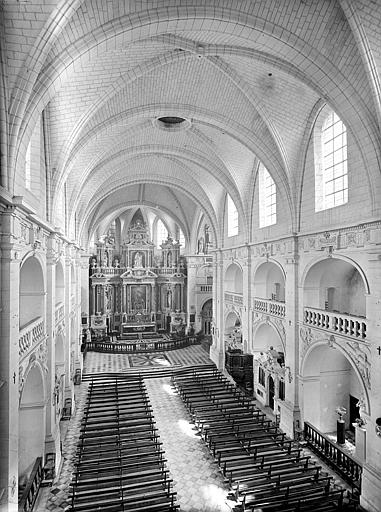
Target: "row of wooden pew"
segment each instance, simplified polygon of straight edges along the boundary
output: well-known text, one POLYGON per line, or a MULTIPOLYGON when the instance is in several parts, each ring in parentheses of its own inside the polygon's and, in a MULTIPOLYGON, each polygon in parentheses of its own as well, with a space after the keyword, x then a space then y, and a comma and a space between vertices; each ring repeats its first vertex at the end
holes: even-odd
POLYGON ((237 502, 235 510, 262 511, 306 511, 325 512, 343 509, 344 490, 332 484, 332 477, 323 472, 321 467, 311 462, 310 456, 304 455, 301 448, 292 440, 288 439, 276 424, 272 423, 260 409, 217 370, 210 369, 209 371, 194 371, 192 375, 173 377, 173 383, 186 405, 193 418, 195 424, 218 464, 223 474, 230 484, 232 490, 229 497, 237 502))
POLYGON ((162 447, 142 377, 106 378, 90 381, 87 400, 81 424, 80 435, 76 456, 76 465, 71 484, 71 505, 66 511, 91 512, 115 512, 119 511, 140 512, 171 512, 177 510, 176 495, 172 488, 172 483, 166 464, 165 454, 162 447))

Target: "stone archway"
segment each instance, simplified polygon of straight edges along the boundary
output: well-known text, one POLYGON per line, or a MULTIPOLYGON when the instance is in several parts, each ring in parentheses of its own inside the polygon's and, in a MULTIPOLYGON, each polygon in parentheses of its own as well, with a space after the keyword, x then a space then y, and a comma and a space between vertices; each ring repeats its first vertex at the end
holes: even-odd
POLYGON ((303 304, 307 307, 359 317, 366 317, 366 295, 368 292, 368 286, 363 275, 356 266, 349 261, 337 258, 327 258, 317 262, 310 267, 306 273, 303 282, 303 304))
POLYGON ((283 269, 273 262, 270 261, 263 263, 256 269, 254 277, 255 293, 258 298, 267 299, 281 302, 285 302, 285 275, 283 269))
POLYGON ((243 274, 242 270, 236 263, 232 263, 226 270, 224 280, 224 291, 240 294, 244 293, 243 292, 243 274))
POLYGON ((202 325, 201 327, 203 335, 206 336, 210 337, 211 335, 211 326, 213 314, 213 308, 212 299, 208 299, 203 305, 201 311, 201 317, 202 325))
POLYGON ((20 316, 18 321, 21 329, 36 319, 44 317, 45 303, 45 299, 44 280, 42 268, 39 259, 33 256, 29 256, 23 263, 20 270, 19 301, 20 316))
POLYGON ((19 480, 22 484, 29 476, 37 457, 42 457, 44 453, 45 433, 45 408, 44 385, 43 375, 39 366, 35 363, 27 374, 25 382, 22 391, 19 407, 19 445, 18 454, 19 480))
POLYGON ((335 432, 338 416, 336 412, 337 407, 344 407, 348 413, 344 416, 346 431, 350 426, 352 419, 349 413, 350 409, 351 397, 358 401, 363 400, 366 395, 364 385, 351 361, 341 350, 326 344, 317 344, 307 352, 301 369, 300 390, 302 414, 303 421, 307 421, 323 433, 335 432))

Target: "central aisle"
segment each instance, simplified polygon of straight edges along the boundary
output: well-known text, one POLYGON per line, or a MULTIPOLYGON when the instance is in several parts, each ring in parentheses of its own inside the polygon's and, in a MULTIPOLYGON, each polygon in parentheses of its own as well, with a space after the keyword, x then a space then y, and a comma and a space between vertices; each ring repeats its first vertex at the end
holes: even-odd
POLYGON ((146 388, 148 392, 154 415, 167 460, 167 466, 171 473, 174 483, 174 489, 177 493, 177 498, 181 512, 230 512, 231 508, 226 501, 228 486, 224 483, 222 475, 204 443, 196 433, 190 421, 190 416, 181 399, 170 385, 170 378, 145 379, 146 388))

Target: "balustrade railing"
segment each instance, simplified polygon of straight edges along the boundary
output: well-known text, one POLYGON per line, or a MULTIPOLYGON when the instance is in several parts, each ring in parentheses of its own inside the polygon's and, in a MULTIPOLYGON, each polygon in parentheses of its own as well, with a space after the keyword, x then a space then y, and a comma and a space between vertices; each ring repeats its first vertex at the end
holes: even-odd
POLYGON ((365 340, 366 338, 367 324, 365 318, 348 315, 335 312, 331 312, 314 308, 304 308, 304 324, 317 328, 322 329, 341 335, 356 339, 365 340))
POLYGON ((269 314, 273 316, 284 318, 286 313, 286 307, 284 302, 274 301, 276 300, 264 299, 255 297, 253 305, 254 310, 269 314))
POLYGON ((174 350, 187 347, 199 343, 198 339, 194 335, 180 339, 174 340, 163 339, 163 340, 152 339, 132 341, 106 342, 108 341, 95 341, 87 342, 85 347, 87 352, 92 351, 96 352, 115 353, 136 353, 174 350))
POLYGON ((41 342, 45 336, 45 327, 44 320, 40 317, 39 317, 28 324, 19 331, 19 356, 22 357, 28 352, 30 348, 41 342))
POLYGON ((304 422, 304 439, 309 447, 314 451, 348 482, 354 487, 361 490, 361 484, 362 468, 361 464, 341 449, 327 437, 322 433, 317 430, 314 426, 307 422, 304 422))
POLYGON ((62 303, 60 303, 56 305, 55 312, 55 324, 57 325, 64 317, 64 304, 62 303))
MULTIPOLYGON (((91 267, 90 274, 101 273, 107 276, 116 275, 120 275, 127 271, 128 267, 105 267, 91 267)), ((153 272, 159 275, 171 275, 177 272, 177 268, 147 267, 143 270, 148 270, 153 272)), ((180 267, 180 272, 185 273, 185 269, 180 267)))
POLYGON ((18 512, 32 512, 39 490, 43 477, 42 457, 38 457, 34 465, 30 476, 24 489, 18 504, 18 512))
POLYGON ((233 303, 234 304, 243 305, 243 295, 238 293, 232 292, 225 292, 224 296, 225 302, 233 303))
POLYGON ((212 293, 213 287, 213 285, 200 284, 198 285, 197 286, 197 291, 200 293, 212 293))

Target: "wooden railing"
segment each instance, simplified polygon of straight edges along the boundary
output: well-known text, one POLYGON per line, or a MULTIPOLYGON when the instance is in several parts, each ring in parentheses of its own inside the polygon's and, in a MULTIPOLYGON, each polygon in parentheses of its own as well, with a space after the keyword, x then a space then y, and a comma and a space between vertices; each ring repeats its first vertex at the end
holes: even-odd
POLYGON ((37 318, 24 327, 19 331, 19 354, 20 358, 24 356, 31 348, 39 343, 44 339, 45 335, 45 328, 44 321, 41 316, 37 318))
POLYGON ((32 512, 39 490, 43 477, 42 457, 38 457, 33 467, 32 471, 25 488, 23 492, 19 501, 18 508, 18 512, 32 512))
POLYGON ((243 305, 243 297, 242 293, 230 292, 225 292, 224 296, 225 302, 232 303, 240 305, 243 305))
POLYGON ((95 341, 87 342, 84 348, 88 351, 114 353, 138 353, 175 350, 199 343, 198 339, 194 336, 189 336, 181 339, 173 340, 164 339, 162 340, 149 340, 149 339, 142 341, 125 341, 114 343, 107 341, 103 342, 95 341))
POLYGON ((366 339, 367 326, 365 318, 335 312, 331 312, 314 308, 310 308, 304 307, 304 324, 317 328, 326 330, 331 332, 337 334, 349 337, 353 339, 362 340, 366 339))
POLYGON ((314 426, 307 422, 304 422, 304 438, 310 448, 314 451, 350 484, 357 489, 361 490, 362 465, 342 450, 326 436, 317 430, 314 426))
POLYGON ((286 313, 286 308, 285 303, 273 300, 260 298, 255 297, 254 299, 253 308, 254 310, 269 314, 270 315, 282 318, 284 318, 286 313))

